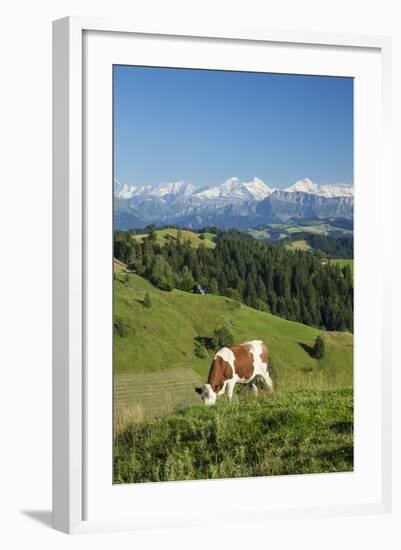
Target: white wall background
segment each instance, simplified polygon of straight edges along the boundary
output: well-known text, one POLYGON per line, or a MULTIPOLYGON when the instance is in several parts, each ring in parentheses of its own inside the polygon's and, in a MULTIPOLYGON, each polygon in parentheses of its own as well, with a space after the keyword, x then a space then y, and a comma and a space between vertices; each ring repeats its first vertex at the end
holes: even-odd
MULTIPOLYGON (((39 548, 106 548, 118 544, 142 549, 155 548, 249 548, 253 545, 278 548, 347 549, 356 546, 391 549, 400 547, 401 533, 398 523, 390 516, 267 523, 262 527, 234 525, 231 531, 220 531, 213 520, 207 533, 195 529, 77 536, 67 537, 50 529, 51 486, 51 212, 51 21, 66 15, 116 16, 145 21, 195 21, 200 25, 212 21, 217 25, 277 28, 393 35, 393 76, 395 159, 399 157, 401 78, 401 23, 397 1, 339 0, 332 2, 317 0, 246 1, 224 0, 181 1, 89 0, 13 0, 2 6, 1 45, 0 123, 1 135, 1 191, 0 213, 2 252, 0 299, 1 322, 0 333, 1 480, 0 489, 0 545, 7 549, 22 548, 34 545, 39 548)), ((400 324, 394 312, 394 388, 400 387, 400 353, 396 347, 400 324)), ((394 282, 401 280, 399 260, 399 226, 395 215, 395 225, 398 235, 394 239, 394 282)), ((398 163, 395 177, 393 205, 394 213, 400 210, 400 172, 398 163)), ((400 519, 400 475, 395 471, 395 512, 400 519)), ((394 284, 394 310, 401 310, 399 284, 394 284)), ((395 442, 395 461, 401 462, 400 441, 398 433, 395 442)), ((400 415, 399 399, 395 393, 395 414, 400 415)))

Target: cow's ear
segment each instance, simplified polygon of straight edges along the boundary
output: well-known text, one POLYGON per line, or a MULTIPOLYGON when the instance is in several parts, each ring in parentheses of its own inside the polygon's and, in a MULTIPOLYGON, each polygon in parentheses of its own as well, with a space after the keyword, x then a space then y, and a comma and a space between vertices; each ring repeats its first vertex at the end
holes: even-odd
POLYGON ((198 388, 195 388, 196 393, 201 394, 202 392, 202 388, 200 387, 196 387, 198 388))

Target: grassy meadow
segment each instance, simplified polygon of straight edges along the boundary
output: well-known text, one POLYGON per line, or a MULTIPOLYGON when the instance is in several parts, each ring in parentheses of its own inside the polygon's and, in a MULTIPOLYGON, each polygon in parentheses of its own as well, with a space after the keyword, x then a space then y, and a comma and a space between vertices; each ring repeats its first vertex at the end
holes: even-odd
POLYGON ((114 335, 114 422, 115 432, 114 479, 116 483, 123 483, 183 479, 196 479, 353 470, 353 337, 350 333, 326 332, 250 308, 226 297, 211 295, 197 295, 178 290, 167 292, 158 289, 135 273, 129 273, 121 262, 115 262, 114 301, 114 321, 121 329, 114 335), (194 389, 206 381, 213 354, 200 358, 195 355, 196 337, 209 338, 215 329, 227 325, 237 343, 253 339, 263 339, 269 348, 271 372, 276 390, 272 393, 262 390, 256 398, 246 386, 236 385, 232 404, 222 396, 215 407, 206 408, 194 389), (318 334, 324 335, 326 351, 323 359, 316 359, 311 350, 318 334), (151 306, 145 307, 144 298, 148 293, 151 306))
POLYGON ((311 234, 327 236, 340 233, 344 236, 351 235, 353 234, 353 230, 344 226, 340 226, 321 220, 317 220, 308 224, 275 223, 269 224, 262 228, 256 228, 248 229, 247 232, 256 239, 258 239, 276 242, 288 237, 296 236, 297 233, 302 233, 306 232, 311 234))
POLYGON ((285 245, 287 249, 292 250, 301 250, 305 251, 312 250, 312 247, 306 242, 307 241, 303 239, 301 240, 297 240, 293 241, 289 244, 285 245))
MULTIPOLYGON (((179 230, 172 228, 164 228, 156 231, 156 242, 161 246, 163 246, 169 242, 169 240, 177 240, 178 236, 178 231, 180 231, 182 241, 190 240, 192 247, 198 247, 201 243, 208 248, 214 248, 215 244, 214 240, 216 236, 215 234, 207 232, 197 233, 183 229, 179 230)), ((146 234, 133 235, 134 239, 141 241, 148 235, 146 234)))
POLYGON ((352 470, 353 458, 353 402, 352 389, 342 389, 323 392, 311 391, 286 392, 273 397, 241 395, 231 403, 221 400, 213 407, 191 406, 154 419, 132 424, 117 433, 115 441, 114 473, 115 483, 125 483, 204 479, 347 471, 352 470))

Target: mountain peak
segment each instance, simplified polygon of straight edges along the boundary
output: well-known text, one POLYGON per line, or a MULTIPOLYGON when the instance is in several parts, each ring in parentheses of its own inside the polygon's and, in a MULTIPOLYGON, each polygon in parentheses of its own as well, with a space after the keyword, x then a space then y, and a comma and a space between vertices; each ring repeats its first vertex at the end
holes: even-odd
POLYGON ((114 179, 114 196, 117 198, 125 199, 129 199, 133 197, 138 189, 137 187, 127 185, 127 184, 119 182, 118 180, 114 179))
POLYGON ((292 185, 284 189, 284 191, 289 192, 300 192, 313 194, 317 194, 318 192, 318 185, 313 182, 308 178, 304 178, 302 179, 297 181, 292 185))
POLYGON ((196 189, 192 184, 188 184, 182 180, 181 180, 171 182, 161 183, 155 186, 149 186, 149 195, 157 197, 162 197, 173 194, 175 195, 180 194, 190 194, 196 189))
POLYGON ((254 179, 248 182, 242 182, 237 176, 232 176, 220 184, 207 188, 196 194, 199 199, 212 199, 241 201, 261 201, 273 192, 260 178, 254 177, 254 179))
POLYGON ((344 184, 326 184, 320 186, 319 191, 319 195, 327 198, 340 197, 338 196, 349 197, 354 197, 354 187, 344 184))
POLYGON ((251 195, 252 195, 254 199, 258 201, 262 200, 267 197, 274 192, 275 189, 272 189, 268 186, 258 177, 254 177, 252 180, 243 184, 251 195))
POLYGON ((313 182, 308 178, 303 178, 305 179, 299 180, 292 185, 284 189, 284 191, 289 192, 301 192, 309 194, 313 194, 327 198, 342 197, 354 197, 354 191, 353 187, 345 184, 332 184, 318 185, 313 182))

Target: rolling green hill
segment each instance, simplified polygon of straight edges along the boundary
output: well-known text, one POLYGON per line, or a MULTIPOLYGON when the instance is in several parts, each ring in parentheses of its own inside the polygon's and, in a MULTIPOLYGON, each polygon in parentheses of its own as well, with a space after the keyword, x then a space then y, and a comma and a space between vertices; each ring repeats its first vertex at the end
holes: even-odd
POLYGON ((311 220, 310 222, 286 223, 277 223, 267 224, 262 227, 247 229, 246 232, 257 239, 265 240, 273 242, 277 242, 282 239, 295 236, 299 233, 305 233, 328 236, 335 235, 352 236, 353 232, 352 227, 352 222, 346 221, 343 223, 333 220, 311 220))
POLYGON ((115 258, 114 259, 114 272, 117 273, 124 273, 128 271, 126 264, 115 258))
MULTIPOLYGON (((188 230, 182 229, 181 232, 182 238, 181 236, 182 241, 190 240, 192 246, 196 248, 202 243, 208 248, 215 248, 215 241, 214 243, 215 235, 212 233, 207 232, 203 233, 196 233, 188 230)), ((162 229, 156 230, 156 240, 159 245, 163 246, 170 240, 177 240, 178 230, 173 228, 166 228, 162 229)), ((132 236, 137 240, 142 241, 148 234, 141 234, 132 236)))
POLYGON ((305 241, 307 240, 295 240, 290 243, 284 246, 288 249, 291 250, 301 250, 305 251, 310 250, 312 249, 310 245, 305 241))
MULTIPOLYGON (((146 280, 133 273, 116 273, 114 304, 114 317, 124 328, 124 336, 114 335, 114 389, 117 415, 137 417, 141 419, 148 414, 156 414, 170 411, 177 405, 201 402, 194 390, 195 386, 206 381, 212 358, 212 354, 202 359, 194 355, 196 336, 210 337, 214 329, 227 325, 238 343, 253 339, 261 339, 265 341, 270 352, 271 364, 276 390, 282 392, 302 389, 321 390, 352 387, 353 336, 348 333, 325 332, 326 353, 322 361, 312 357, 311 348, 317 335, 322 332, 317 329, 277 317, 270 314, 252 309, 226 297, 210 295, 197 295, 177 290, 165 292, 154 287, 146 280), (151 307, 147 309, 143 303, 146 292, 150 297, 151 307)), ((119 263, 117 271, 122 270, 119 263)))
POLYGON ((197 295, 177 290, 162 292, 134 273, 124 272, 124 264, 115 262, 114 302, 114 359, 114 483, 123 483, 228 477, 276 475, 321 472, 351 471, 353 467, 353 337, 350 333, 326 332, 252 309, 226 297, 210 295, 197 295), (275 384, 274 394, 263 390, 256 399, 246 386, 237 385, 232 403, 222 396, 212 408, 203 406, 195 388, 206 381, 213 354, 200 358, 194 354, 196 336, 211 337, 213 330, 224 325, 230 328, 236 343, 254 339, 263 339, 269 348, 271 373, 275 384), (313 358, 312 347, 318 334, 324 334, 326 352, 322 360, 313 358), (150 300, 150 308, 143 301, 148 293, 150 300))

